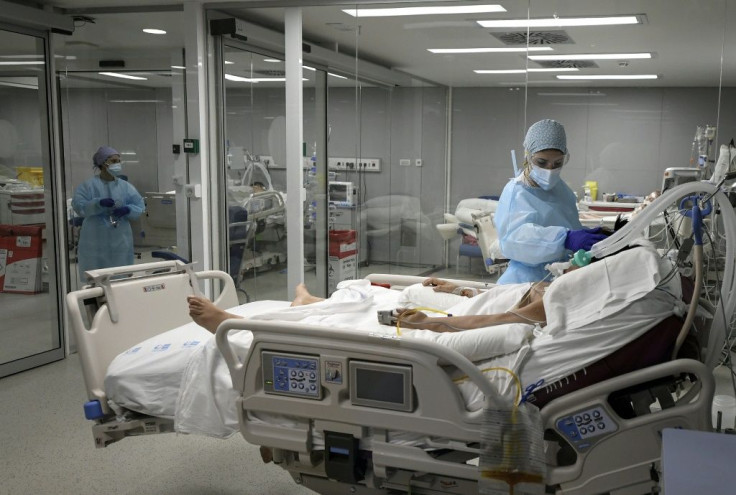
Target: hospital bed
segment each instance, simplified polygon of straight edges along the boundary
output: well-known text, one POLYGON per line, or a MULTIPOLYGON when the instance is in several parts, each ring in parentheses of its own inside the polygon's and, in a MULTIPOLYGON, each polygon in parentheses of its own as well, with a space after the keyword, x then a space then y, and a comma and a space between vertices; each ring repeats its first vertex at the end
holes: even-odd
POLYGON ((229 240, 231 263, 231 269, 237 285, 242 281, 249 270, 275 265, 286 262, 285 235, 285 201, 284 194, 274 189, 253 193, 239 206, 230 206, 229 240))
MULTIPOLYGON (((221 325, 215 338, 232 376, 241 433, 249 442, 274 448, 274 459, 294 476, 295 480, 320 493, 477 493, 481 472, 471 463, 478 455, 485 415, 481 409, 468 410, 446 368, 458 369, 488 399, 498 393, 471 360, 443 345, 398 337, 394 334, 347 333, 306 324, 250 320, 229 320, 221 325), (302 382, 317 395, 293 395, 281 389, 275 379, 279 363, 288 363, 292 371, 317 372, 302 382), (241 328, 254 333, 245 355, 233 346, 233 331, 241 328), (423 440, 406 443, 394 441, 398 431, 423 440), (371 388, 372 379, 381 379, 386 387, 371 388)), ((652 485, 659 461, 659 431, 667 426, 709 430, 713 380, 710 370, 718 359, 735 304, 733 239, 736 222, 732 209, 723 209, 723 238, 728 240, 721 258, 723 264, 718 295, 715 299, 709 332, 699 329, 709 342, 698 360, 680 359, 622 375, 551 400, 540 409, 551 451, 557 449, 558 455, 550 455, 545 483, 559 493, 627 492, 652 485), (585 414, 602 415, 605 432, 585 436, 583 443, 565 438, 571 434, 568 423, 585 414)), ((93 274, 93 287, 69 294, 67 302, 77 338, 90 400, 99 400, 99 411, 90 413, 98 447, 129 435, 171 430, 172 424, 158 418, 117 415, 106 405, 106 393, 102 385, 108 362, 143 339, 187 320, 183 299, 197 284, 188 285, 194 275, 177 265, 170 270, 184 287, 178 294, 156 289, 166 275, 156 266, 143 268, 141 280, 131 277, 115 282, 111 273, 93 274), (155 317, 160 321, 142 324, 138 315, 124 325, 110 323, 119 308, 137 308, 135 301, 115 296, 117 284, 136 301, 150 293, 162 298, 158 307, 172 308, 155 317), (140 332, 120 338, 118 333, 132 323, 140 332), (181 300, 176 308, 165 299, 168 293, 181 300), (84 331, 91 333, 90 342, 82 343, 84 331), (85 325, 83 313, 95 314, 85 325)), ((691 185, 650 206, 650 217, 667 202, 699 191, 691 185)), ((398 287, 412 281, 389 276, 375 276, 374 281, 398 287)), ((643 227, 635 222, 611 240, 612 246, 643 227)), ((224 295, 234 293, 225 286, 220 306, 234 304, 224 295)), ((718 208, 724 204, 720 192, 712 198, 718 208)), ((715 189, 704 184, 702 192, 711 193, 715 189)))
POLYGON ((457 255, 456 266, 460 266, 460 257, 465 255, 469 258, 480 257, 483 261, 484 269, 490 274, 500 273, 507 266, 508 262, 501 253, 498 238, 493 219, 498 202, 497 198, 486 197, 468 198, 459 201, 454 213, 444 213, 444 224, 437 224, 436 227, 443 239, 448 241, 460 235, 460 242, 457 255))

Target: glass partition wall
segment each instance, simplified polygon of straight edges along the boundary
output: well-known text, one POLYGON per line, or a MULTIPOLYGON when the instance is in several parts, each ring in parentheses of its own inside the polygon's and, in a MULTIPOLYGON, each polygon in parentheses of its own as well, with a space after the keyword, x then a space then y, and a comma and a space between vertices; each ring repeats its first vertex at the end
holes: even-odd
POLYGON ((184 197, 182 184, 186 182, 186 158, 181 146, 186 118, 185 82, 183 60, 183 37, 176 29, 181 13, 149 13, 144 18, 132 13, 99 15, 80 20, 73 36, 60 39, 57 66, 67 208, 66 220, 70 289, 75 290, 86 282, 79 270, 80 242, 85 214, 73 200, 101 172, 92 161, 97 148, 108 146, 119 152, 122 169, 118 178, 130 184, 140 196, 144 209, 140 216, 132 214, 122 219, 116 218, 114 211, 117 205, 102 212, 101 232, 88 231, 85 242, 104 251, 107 244, 100 244, 94 236, 120 236, 120 242, 132 242, 134 264, 161 261, 161 256, 190 259, 189 235, 176 225, 189 225, 187 220, 177 222, 177 216, 188 217, 188 199, 184 197), (148 34, 141 30, 151 26, 167 27, 164 34, 148 34), (108 39, 111 31, 127 39, 125 46, 108 39))
POLYGON ((0 377, 47 363, 64 356, 60 319, 59 290, 63 273, 57 262, 57 225, 55 221, 57 188, 55 180, 51 136, 49 76, 48 40, 45 34, 8 27, 0 29, 0 158, 0 309, 4 315, 0 331, 0 377))
MULTIPOLYGON (((502 2, 496 12, 370 16, 372 9, 395 7, 391 3, 303 7, 303 40, 309 46, 332 51, 337 55, 327 65, 327 156, 328 224, 338 245, 343 231, 355 230, 357 272, 340 273, 341 278, 383 272, 460 276, 494 281, 498 274, 484 264, 472 228, 442 237, 436 227, 448 215, 476 210, 476 200, 493 202, 524 161, 523 139, 529 125, 546 117, 565 124, 571 157, 561 175, 582 202, 615 198, 638 198, 661 188, 665 167, 689 167, 699 151, 691 152, 696 129, 713 126, 721 136, 730 125, 724 111, 729 89, 721 89, 721 55, 728 12, 726 0, 672 9, 666 2, 625 1, 612 12, 608 2, 502 2), (700 43, 694 44, 679 34, 689 25, 705 27, 700 43), (608 26, 594 21, 611 16, 608 26), (354 192, 348 202, 343 194, 346 189, 354 192), (578 25, 586 16, 592 25, 578 25), (340 55, 350 56, 352 64, 340 59, 340 55), (586 196, 597 189, 597 197, 586 196)), ((243 19, 278 29, 283 27, 283 9, 241 9, 236 12, 243 19)), ((312 156, 309 129, 305 126, 305 157, 312 156)), ((716 141, 710 143, 707 160, 715 160, 716 141)), ((730 71, 724 64, 724 87, 730 71)), ((433 1, 411 7, 432 7, 433 1)))

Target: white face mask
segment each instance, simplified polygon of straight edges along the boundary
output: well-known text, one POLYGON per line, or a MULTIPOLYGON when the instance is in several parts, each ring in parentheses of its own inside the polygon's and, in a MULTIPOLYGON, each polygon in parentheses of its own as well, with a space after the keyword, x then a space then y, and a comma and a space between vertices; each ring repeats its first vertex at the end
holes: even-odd
POLYGON ((532 164, 530 176, 539 186, 542 190, 548 191, 555 187, 560 180, 561 168, 553 169, 545 169, 532 164))
POLYGON ((116 176, 120 175, 122 171, 122 167, 120 163, 116 163, 108 166, 108 170, 112 175, 116 176))

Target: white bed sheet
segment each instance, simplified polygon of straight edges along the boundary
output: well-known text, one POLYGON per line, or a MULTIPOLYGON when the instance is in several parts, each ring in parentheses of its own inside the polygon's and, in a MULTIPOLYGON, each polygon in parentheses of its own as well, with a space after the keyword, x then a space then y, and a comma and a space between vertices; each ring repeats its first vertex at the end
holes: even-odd
MULTIPOLYGON (((503 366, 518 372, 524 386, 541 380, 551 383, 592 363, 641 335, 657 323, 677 310, 674 295, 662 290, 642 290, 658 281, 658 276, 631 287, 627 307, 603 319, 590 322, 573 311, 564 317, 569 327, 549 334, 540 328, 524 324, 505 325, 454 333, 437 333, 424 330, 402 330, 403 338, 429 339, 456 350, 483 368, 503 366)), ((148 366, 139 361, 131 366, 132 358, 139 359, 143 354, 124 352, 111 363, 106 380, 108 398, 118 406, 150 414, 174 416, 176 431, 226 437, 239 430, 235 402, 237 395, 232 388, 229 371, 211 336, 197 332, 191 323, 164 335, 182 340, 203 337, 198 344, 185 349, 178 347, 185 356, 176 370, 167 370, 163 378, 155 376, 163 368, 155 362, 161 357, 150 352, 154 365, 148 366), (145 410, 145 403, 154 392, 145 383, 155 383, 166 389, 155 392, 160 399, 153 411, 145 410), (144 390, 144 397, 135 395, 144 390)), ((233 308, 231 312, 250 318, 292 321, 362 332, 395 334, 395 329, 379 325, 375 316, 377 310, 393 308, 405 301, 401 292, 371 286, 367 281, 346 281, 329 300, 312 305, 290 308, 287 302, 261 301, 233 308)), ((503 312, 515 304, 530 286, 524 284, 516 286, 497 286, 485 294, 464 300, 448 309, 454 315, 503 312)), ((460 382, 459 387, 468 408, 475 409, 482 406, 482 397, 473 384, 460 382)), ((250 332, 231 332, 232 344, 244 357, 252 340, 250 332)), ((631 260, 631 254, 616 263, 613 257, 603 261, 599 268, 611 272, 631 267, 622 261, 631 260)), ((492 380, 501 394, 513 395, 510 379, 495 373, 492 380)), ((160 335, 133 348, 152 349, 165 344, 160 335)), ((659 258, 654 254, 637 261, 659 266, 659 258)), ((564 305, 554 311, 566 311, 564 305)), ((598 305, 608 303, 603 297, 598 305)))

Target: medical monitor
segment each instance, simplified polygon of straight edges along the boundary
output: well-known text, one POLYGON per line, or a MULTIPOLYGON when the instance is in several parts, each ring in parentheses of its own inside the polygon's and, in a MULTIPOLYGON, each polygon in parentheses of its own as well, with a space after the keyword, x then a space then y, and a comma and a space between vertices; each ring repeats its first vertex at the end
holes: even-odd
POLYGON ((346 182, 330 181, 328 184, 328 194, 329 202, 339 207, 354 207, 355 189, 353 182, 346 182))

